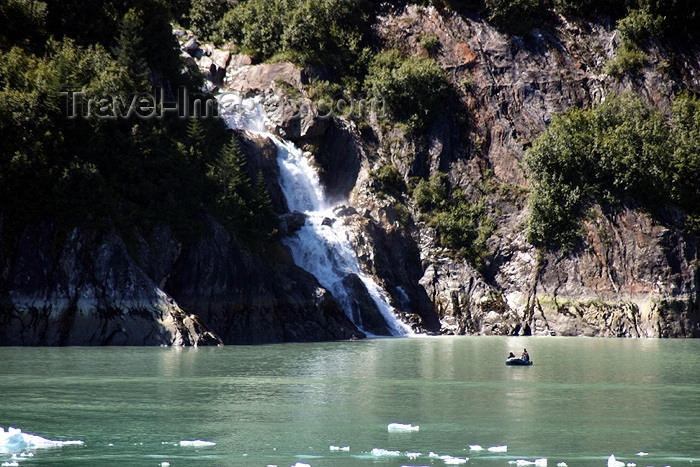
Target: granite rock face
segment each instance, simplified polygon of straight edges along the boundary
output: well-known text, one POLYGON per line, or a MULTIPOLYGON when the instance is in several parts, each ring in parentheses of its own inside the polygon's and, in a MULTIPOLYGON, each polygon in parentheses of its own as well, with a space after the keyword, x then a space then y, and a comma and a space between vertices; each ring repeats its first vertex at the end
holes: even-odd
MULTIPOLYGON (((417 332, 444 334, 602 336, 607 337, 700 337, 698 241, 629 205, 606 211, 593 205, 583 224, 583 247, 568 253, 538 250, 526 241, 525 229, 529 183, 521 165, 526 148, 546 127, 553 116, 575 106, 588 107, 615 93, 631 90, 667 110, 677 89, 700 91, 700 46, 690 39, 673 50, 672 69, 661 70, 656 63, 670 63, 668 51, 653 41, 648 45, 648 63, 636 75, 608 76, 603 69, 619 50, 619 36, 611 23, 574 23, 562 18, 550 32, 535 30, 526 36, 506 36, 482 20, 410 5, 380 17, 374 33, 377 48, 395 48, 409 56, 432 56, 445 70, 466 115, 455 115, 446 107, 422 137, 369 115, 361 124, 345 118, 322 115, 306 94, 312 74, 289 63, 253 65, 249 57, 200 44, 191 36, 183 44, 183 56, 207 75, 208 87, 255 98, 266 110, 268 130, 301 146, 316 165, 330 199, 337 204, 330 228, 342 221, 363 271, 382 287, 399 317, 417 332), (489 256, 480 268, 441 246, 434 226, 421 215, 408 191, 397 196, 378 192, 372 173, 381 166, 394 165, 408 187, 439 171, 473 203, 484 197, 496 228, 488 243, 489 256), (435 35, 440 46, 430 53, 419 45, 426 34, 435 35)), ((204 212, 205 233, 195 242, 183 246, 169 225, 159 224, 125 242, 112 226, 60 233, 49 221, 28 225, 17 239, 5 236, 0 216, 0 345, 172 345, 239 344, 346 339, 364 336, 343 313, 340 303, 314 277, 297 266, 278 238, 254 253, 204 212)), ((238 136, 251 178, 261 172, 283 224, 279 236, 292 235, 307 221, 303 213, 290 213, 277 179, 276 145, 266 137, 239 131, 238 136)), ((346 285, 356 297, 354 311, 374 334, 387 332, 358 276, 348 276, 346 285)))
MULTIPOLYGON (((26 227, 12 256, 3 258, 2 291, 0 321, 0 341, 4 345, 219 345, 221 341, 197 316, 186 312, 146 274, 129 254, 124 243, 112 230, 105 233, 75 229, 67 236, 57 251, 56 230, 51 224, 45 222, 26 227)), ((154 260, 152 271, 155 277, 161 275, 154 260)))

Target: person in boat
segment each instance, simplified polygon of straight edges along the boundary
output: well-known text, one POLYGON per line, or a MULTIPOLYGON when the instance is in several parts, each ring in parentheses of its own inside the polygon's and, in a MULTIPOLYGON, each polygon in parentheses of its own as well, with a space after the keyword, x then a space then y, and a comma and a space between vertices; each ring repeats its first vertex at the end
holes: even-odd
POLYGON ((515 354, 512 352, 510 352, 508 357, 507 358, 507 359, 516 358, 515 354))
POLYGON ((521 359, 526 362, 529 362, 530 360, 529 355, 526 349, 524 349, 522 354, 521 359))

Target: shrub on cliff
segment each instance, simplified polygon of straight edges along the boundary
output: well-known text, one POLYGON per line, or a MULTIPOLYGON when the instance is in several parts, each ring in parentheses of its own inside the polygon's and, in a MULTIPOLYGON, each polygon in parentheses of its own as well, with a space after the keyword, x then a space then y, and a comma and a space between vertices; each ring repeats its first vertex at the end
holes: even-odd
POLYGON ((357 59, 366 42, 365 38, 376 4, 359 0, 328 0, 321 2, 314 0, 249 0, 239 3, 224 14, 218 24, 218 36, 239 46, 243 52, 250 54, 257 60, 269 60, 278 57, 294 62, 299 65, 311 65, 334 74, 346 72, 357 59))
POLYGON ((684 94, 677 97, 673 109, 672 118, 668 122, 660 110, 631 95, 611 96, 603 103, 589 110, 573 109, 553 119, 549 128, 534 141, 525 158, 528 173, 533 182, 533 190, 530 200, 528 235, 533 244, 572 249, 579 238, 579 222, 586 208, 592 204, 612 205, 630 202, 643 208, 653 215, 658 213, 669 204, 683 209, 686 216, 686 230, 694 230, 693 223, 700 213, 697 200, 700 193, 694 181, 700 174, 700 133, 697 129, 700 122, 700 103, 697 97, 684 94))
POLYGON ((449 94, 450 87, 444 72, 433 59, 418 57, 405 58, 397 50, 389 50, 379 53, 374 57, 364 82, 364 89, 368 95, 383 100, 390 118, 394 120, 408 125, 409 130, 423 131, 429 125, 444 106, 449 94))

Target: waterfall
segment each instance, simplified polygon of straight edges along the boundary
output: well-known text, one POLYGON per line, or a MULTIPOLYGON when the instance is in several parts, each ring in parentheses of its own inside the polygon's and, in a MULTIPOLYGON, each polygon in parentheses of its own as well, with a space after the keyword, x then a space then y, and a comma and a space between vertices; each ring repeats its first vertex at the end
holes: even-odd
POLYGON ((397 318, 382 288, 361 270, 358 259, 350 243, 348 233, 341 219, 337 218, 333 211, 336 206, 328 203, 317 173, 301 150, 292 143, 265 131, 264 116, 261 105, 253 100, 242 100, 227 94, 226 100, 220 99, 222 116, 230 128, 242 129, 269 137, 277 147, 277 160, 279 168, 279 183, 290 210, 304 213, 307 217, 305 225, 293 235, 282 240, 290 249, 296 264, 315 276, 321 285, 330 291, 341 304, 347 316, 361 329, 369 335, 386 335, 403 336, 412 334, 411 328, 397 318))

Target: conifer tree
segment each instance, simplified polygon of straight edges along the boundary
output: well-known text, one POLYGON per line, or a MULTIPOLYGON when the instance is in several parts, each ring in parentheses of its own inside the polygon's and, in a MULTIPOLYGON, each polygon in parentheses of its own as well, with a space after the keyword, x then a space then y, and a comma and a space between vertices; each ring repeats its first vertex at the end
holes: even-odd
POLYGON ((253 205, 255 220, 255 224, 257 232, 255 232, 260 239, 267 239, 274 235, 278 226, 279 220, 277 215, 273 208, 270 194, 262 172, 258 170, 254 192, 253 205))
POLYGON ((145 51, 143 35, 143 20, 141 16, 141 12, 135 8, 131 8, 125 14, 120 22, 119 31, 119 35, 117 43, 117 64, 125 69, 133 82, 135 90, 146 90, 148 87, 148 66, 145 57, 145 51))

